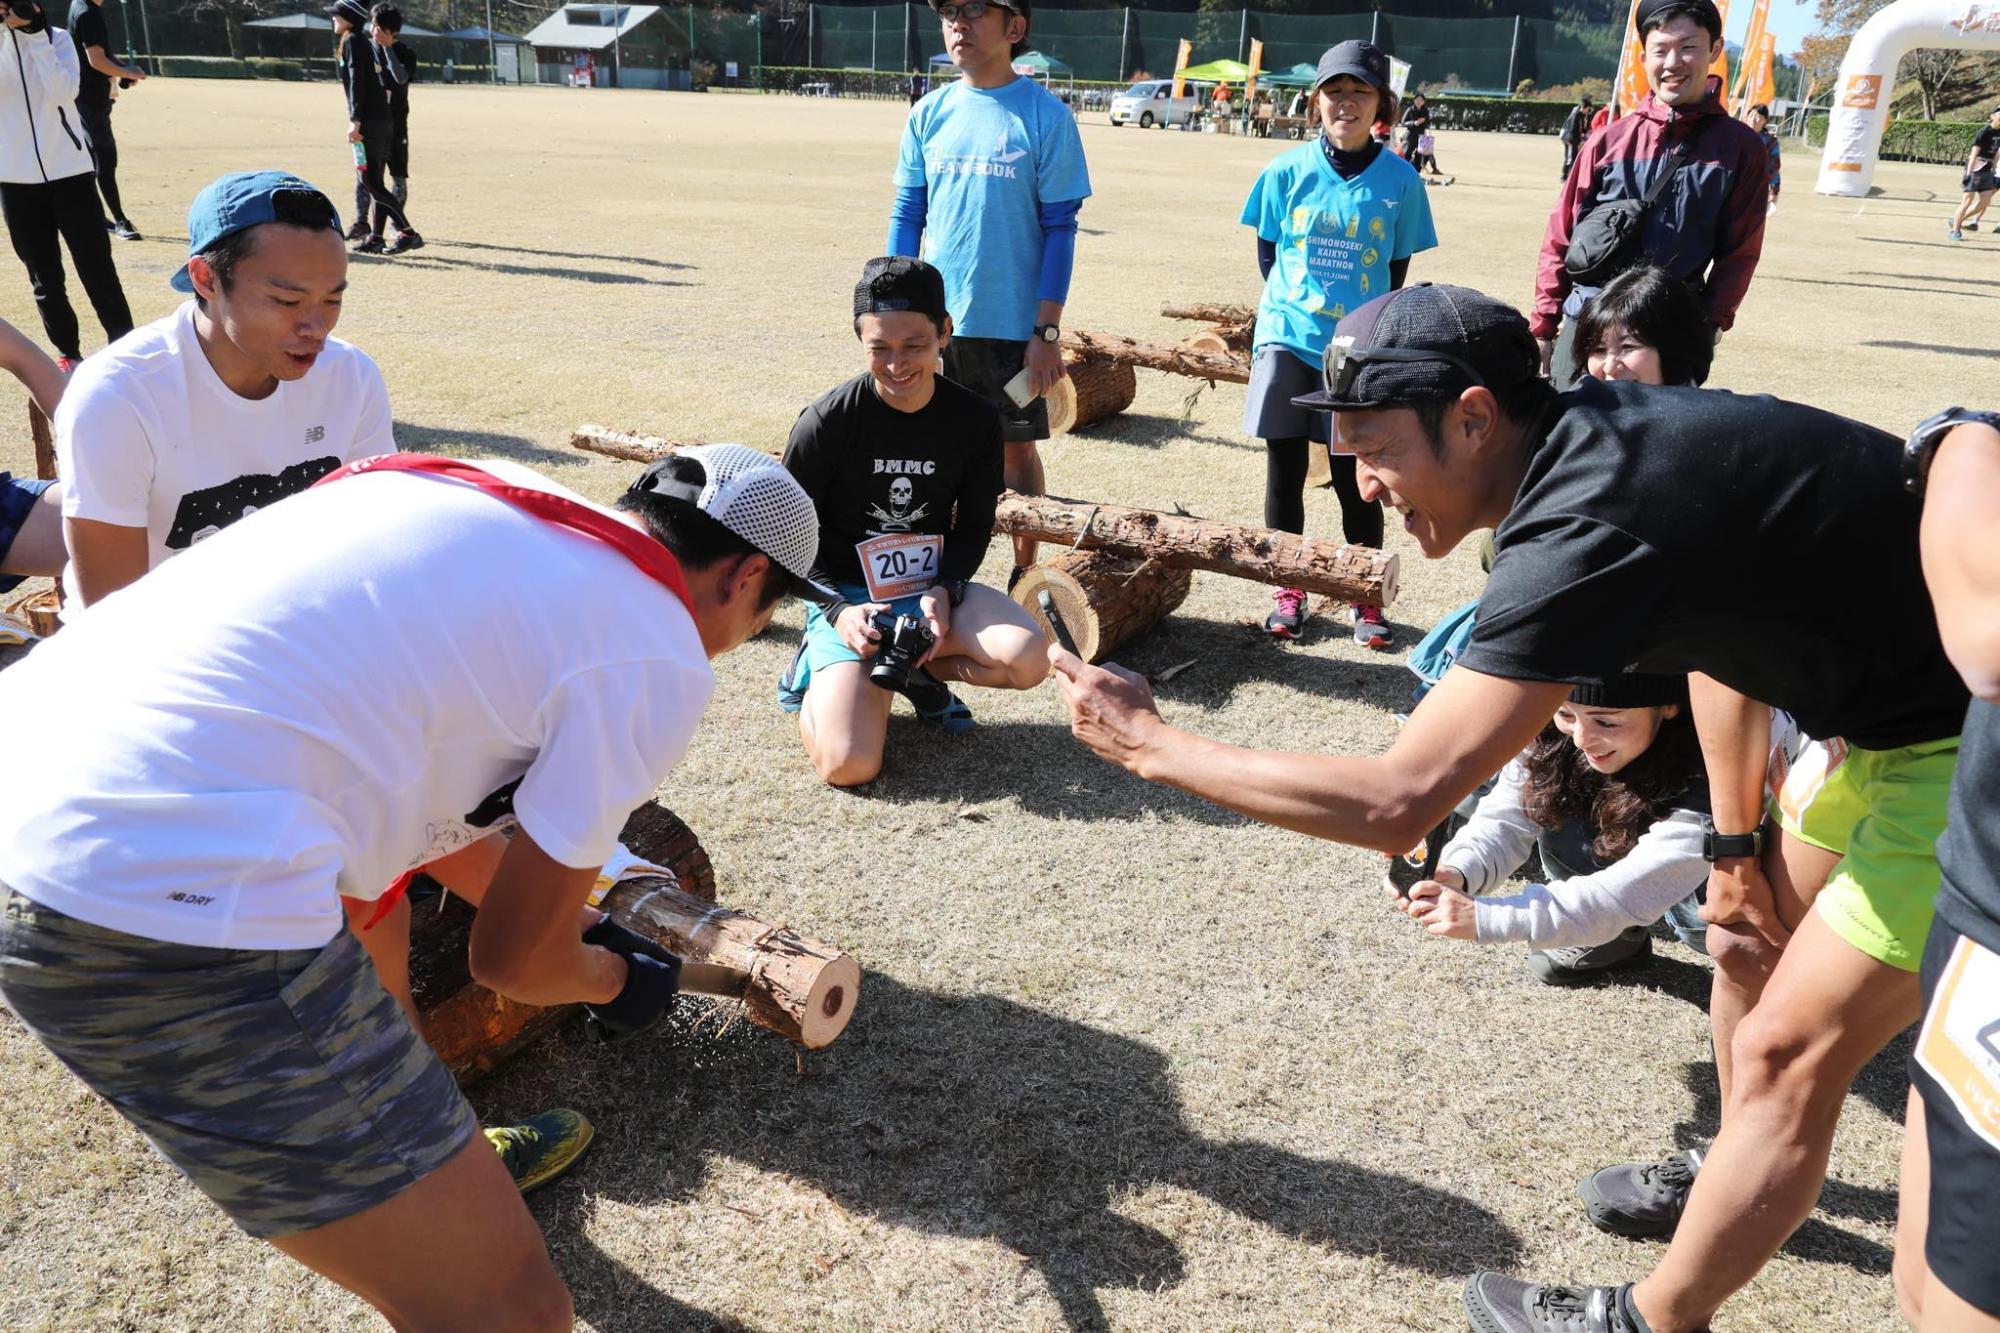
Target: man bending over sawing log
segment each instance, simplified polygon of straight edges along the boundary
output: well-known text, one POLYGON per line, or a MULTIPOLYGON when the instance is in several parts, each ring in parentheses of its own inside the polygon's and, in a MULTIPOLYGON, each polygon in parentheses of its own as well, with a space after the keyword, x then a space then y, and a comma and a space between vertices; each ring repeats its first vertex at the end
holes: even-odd
POLYGON ((1711 1010, 1724 1104, 1720 1134, 1704 1159, 1663 1190, 1657 1166, 1614 1167, 1593 1177, 1592 1222, 1622 1234, 1674 1235, 1657 1269, 1643 1281, 1578 1288, 1477 1273, 1464 1292, 1468 1319, 1483 1333, 1688 1333, 1751 1280, 1815 1206, 1840 1108, 1857 1071, 1919 1012, 1918 970, 1939 884, 1936 852, 1969 694, 1945 655, 1917 555, 1919 511, 1894 438, 1848 419, 1767 397, 1591 380, 1559 396, 1537 374, 1538 350, 1519 312, 1466 288, 1420 285, 1380 297, 1342 319, 1324 358, 1323 391, 1300 402, 1338 412, 1337 442, 1355 452, 1363 499, 1386 497, 1428 557, 1441 557, 1478 529, 1495 527, 1497 556, 1470 643, 1383 756, 1360 758, 1253 751, 1206 741, 1165 724, 1140 678, 1053 653, 1078 738, 1128 769, 1278 826, 1393 853, 1410 847, 1539 731, 1576 682, 1630 671, 1687 672, 1713 807, 1705 920, 1718 971, 1711 1010), (1771 706, 1845 756, 1803 791, 1788 783, 1768 829, 1762 796, 1771 706), (1856 603, 1899 607, 1903 632, 1859 645, 1848 613, 1856 603))
POLYGON ((353 463, 278 507, 249 515, 107 599, 0 678, 12 749, 0 778, 0 994, 29 1030, 246 1231, 364 1298, 400 1329, 568 1330, 571 1301, 514 1183, 443 1064, 419 1036, 346 923, 340 898, 382 899, 392 882, 511 821, 517 831, 473 895, 483 899, 468 945, 475 979, 528 1005, 579 1003, 613 1036, 644 1030, 673 1003, 679 967, 583 907, 624 822, 680 760, 715 685, 710 663, 765 627, 779 598, 805 583, 818 526, 810 499, 773 459, 738 445, 686 450, 647 469, 613 511, 586 503, 521 466, 394 454, 353 463))

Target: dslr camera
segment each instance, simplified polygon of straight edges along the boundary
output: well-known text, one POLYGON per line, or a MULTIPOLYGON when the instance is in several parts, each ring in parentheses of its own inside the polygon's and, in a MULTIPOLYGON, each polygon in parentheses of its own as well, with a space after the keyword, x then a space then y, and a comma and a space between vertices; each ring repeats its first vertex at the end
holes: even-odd
POLYGON ((869 680, 884 690, 901 691, 908 686, 911 673, 917 662, 934 644, 935 638, 923 618, 883 611, 874 614, 871 623, 880 636, 877 654, 869 671, 869 680))

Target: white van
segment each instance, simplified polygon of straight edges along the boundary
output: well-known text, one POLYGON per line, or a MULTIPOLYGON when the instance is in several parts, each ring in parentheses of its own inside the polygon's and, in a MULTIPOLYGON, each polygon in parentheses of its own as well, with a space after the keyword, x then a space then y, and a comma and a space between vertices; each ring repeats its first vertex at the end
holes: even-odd
POLYGON ((1186 123, 1196 112, 1196 97, 1186 93, 1177 99, 1171 96, 1172 80, 1150 80, 1136 83, 1113 98, 1110 108, 1110 123, 1114 127, 1130 122, 1145 128, 1186 123))

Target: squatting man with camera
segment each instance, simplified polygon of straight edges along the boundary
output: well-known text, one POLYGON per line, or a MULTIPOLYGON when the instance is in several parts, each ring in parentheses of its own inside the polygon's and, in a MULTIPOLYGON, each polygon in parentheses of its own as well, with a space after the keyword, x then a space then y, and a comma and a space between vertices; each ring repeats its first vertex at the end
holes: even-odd
POLYGON ((799 713, 802 739, 823 781, 839 787, 869 782, 880 772, 892 702, 898 692, 911 700, 921 720, 951 733, 973 726, 971 711, 950 689, 952 683, 1030 689, 1047 677, 1046 641, 1026 612, 997 590, 972 581, 990 540, 1004 471, 1001 416, 985 399, 938 373, 952 330, 942 275, 922 260, 885 257, 869 261, 854 292, 853 319, 868 368, 804 410, 792 432, 784 461, 819 510, 820 536, 813 577, 840 590, 842 601, 808 607, 804 640, 779 689, 780 706, 799 713))

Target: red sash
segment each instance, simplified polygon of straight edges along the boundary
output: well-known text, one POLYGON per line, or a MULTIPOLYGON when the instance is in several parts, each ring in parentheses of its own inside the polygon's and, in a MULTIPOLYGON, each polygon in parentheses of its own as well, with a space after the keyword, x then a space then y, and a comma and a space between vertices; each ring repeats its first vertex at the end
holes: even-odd
MULTIPOLYGON (((320 479, 315 486, 374 471, 400 471, 440 476, 468 484, 548 523, 604 543, 627 557, 639 570, 669 590, 692 613, 692 599, 677 560, 663 545, 628 525, 586 505, 539 489, 513 485, 470 463, 437 455, 397 453, 365 458, 342 467, 320 479)), ((381 920, 408 891, 416 869, 402 874, 377 902, 377 907, 362 928, 367 930, 381 920)))

